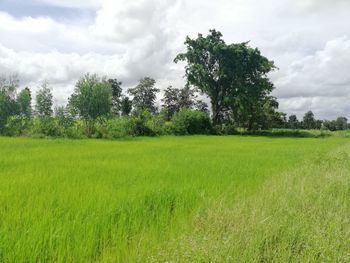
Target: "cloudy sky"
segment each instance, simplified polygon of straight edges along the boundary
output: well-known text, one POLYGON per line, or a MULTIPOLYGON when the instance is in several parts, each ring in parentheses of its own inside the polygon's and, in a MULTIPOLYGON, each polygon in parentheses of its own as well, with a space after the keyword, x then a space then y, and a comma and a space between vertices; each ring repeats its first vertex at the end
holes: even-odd
POLYGON ((260 48, 263 54, 274 61, 279 70, 270 75, 276 86, 274 93, 279 99, 281 110, 290 114, 295 113, 300 117, 306 110, 313 110, 317 118, 333 118, 339 115, 350 117, 350 0, 218 0, 214 1, 192 0, 0 0, 0 74, 18 73, 22 86, 29 86, 34 92, 41 81, 48 80, 53 89, 56 104, 64 104, 74 87, 75 81, 86 72, 99 73, 122 80, 125 88, 132 86, 143 76, 151 76, 157 80, 159 88, 164 88, 171 84, 180 88, 183 83, 183 65, 174 65, 173 60, 176 54, 184 49, 183 43, 187 35, 195 37, 198 32, 206 34, 210 28, 214 28, 222 32, 227 43, 250 41, 251 46, 260 48))

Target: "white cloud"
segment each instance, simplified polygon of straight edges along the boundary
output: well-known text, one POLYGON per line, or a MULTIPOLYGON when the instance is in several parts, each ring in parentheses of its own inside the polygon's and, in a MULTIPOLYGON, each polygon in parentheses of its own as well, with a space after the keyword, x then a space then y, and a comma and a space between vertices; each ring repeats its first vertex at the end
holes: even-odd
POLYGON ((50 5, 54 6, 70 8, 97 8, 101 6, 101 1, 97 0, 34 0, 34 2, 50 5))
POLYGON ((280 70, 271 75, 278 89, 273 93, 280 98, 281 109, 291 113, 301 114, 310 109, 316 112, 321 119, 343 114, 350 117, 350 108, 346 105, 350 92, 350 78, 346 70, 350 65, 350 18, 348 14, 350 2, 345 0, 220 0, 214 1, 186 0, 74 0, 31 0, 42 4, 67 8, 95 10, 95 16, 88 25, 78 20, 70 21, 57 20, 53 17, 26 17, 16 18, 4 11, 0 12, 0 73, 18 72, 22 80, 22 84, 35 88, 41 79, 48 79, 54 87, 58 102, 64 101, 72 90, 75 81, 86 72, 95 72, 118 77, 128 85, 133 85, 140 77, 149 75, 157 79, 162 87, 174 83, 182 84, 181 79, 184 73, 181 66, 172 64, 173 57, 184 48, 183 43, 186 35, 194 36, 199 32, 206 33, 208 29, 215 28, 223 32, 226 42, 239 42, 251 40, 251 46, 258 46, 266 56, 274 60, 280 70))
POLYGON ((318 51, 314 54, 293 62, 287 70, 277 78, 275 82, 276 86, 281 88, 276 90, 275 93, 281 100, 281 107, 289 111, 302 111, 306 109, 313 109, 321 115, 327 117, 333 117, 338 114, 345 114, 350 96, 350 77, 348 70, 350 63, 350 39, 344 37, 327 42, 324 49, 318 51))

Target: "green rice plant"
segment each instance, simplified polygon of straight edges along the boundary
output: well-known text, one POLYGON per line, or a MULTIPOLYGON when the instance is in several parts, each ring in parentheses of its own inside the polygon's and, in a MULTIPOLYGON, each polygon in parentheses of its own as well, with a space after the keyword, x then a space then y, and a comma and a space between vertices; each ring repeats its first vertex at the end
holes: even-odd
POLYGON ((292 138, 237 136, 199 136, 169 137, 130 138, 122 141, 12 138, 0 137, 0 262, 134 262, 157 261, 187 262, 258 261, 279 261, 289 260, 329 261, 347 259, 348 223, 348 160, 349 148, 346 137, 315 138, 292 138))

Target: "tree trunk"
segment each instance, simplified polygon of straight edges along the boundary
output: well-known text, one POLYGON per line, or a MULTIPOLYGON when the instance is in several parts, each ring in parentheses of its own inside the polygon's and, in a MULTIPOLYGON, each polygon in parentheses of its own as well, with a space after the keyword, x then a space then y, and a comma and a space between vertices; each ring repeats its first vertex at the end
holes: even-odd
POLYGON ((215 126, 219 124, 220 124, 220 111, 218 103, 214 101, 212 101, 212 121, 214 126, 215 126))

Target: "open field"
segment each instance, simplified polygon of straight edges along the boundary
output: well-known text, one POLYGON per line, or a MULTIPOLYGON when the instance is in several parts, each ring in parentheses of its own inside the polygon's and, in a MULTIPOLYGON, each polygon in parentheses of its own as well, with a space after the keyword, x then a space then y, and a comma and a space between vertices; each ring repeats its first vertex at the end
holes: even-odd
POLYGON ((237 136, 218 137, 212 136, 140 138, 121 141, 87 140, 53 140, 14 138, 0 138, 0 262, 217 262, 238 262, 301 261, 321 262, 350 261, 350 146, 348 139, 339 137, 319 138, 280 138, 237 136))

